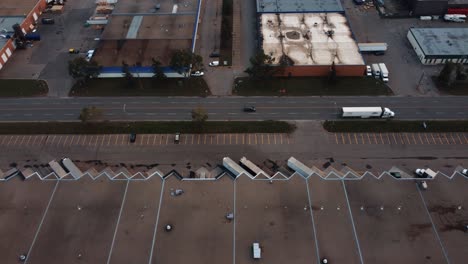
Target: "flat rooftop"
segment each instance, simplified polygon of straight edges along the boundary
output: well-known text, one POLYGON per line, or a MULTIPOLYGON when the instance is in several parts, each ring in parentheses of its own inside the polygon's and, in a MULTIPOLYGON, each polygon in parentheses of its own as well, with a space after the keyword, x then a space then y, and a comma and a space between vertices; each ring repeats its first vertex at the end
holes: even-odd
POLYGON ((191 41, 193 35, 194 25, 196 17, 192 15, 179 15, 175 16, 171 15, 162 15, 160 16, 113 16, 111 17, 108 25, 106 26, 101 38, 105 40, 112 39, 190 39, 191 41))
POLYGON ((416 40, 423 51, 427 55, 468 55, 468 28, 411 28, 410 31, 416 40))
POLYGON ((285 55, 296 65, 331 65, 333 61, 338 65, 363 65, 364 62, 346 20, 345 16, 339 13, 304 13, 300 14, 263 14, 260 16, 261 24, 260 28, 262 40, 262 47, 265 53, 275 58, 275 62, 279 63, 280 59, 285 55))
POLYGON ((26 16, 35 6, 40 0, 20 0, 22 1, 14 0, 1 0, 0 3, 0 16, 26 16))
POLYGON ((345 12, 341 4, 340 0, 293 0, 295 1, 287 0, 257 0, 257 12, 262 13, 293 13, 316 12, 345 12))
POLYGON ((198 6, 198 0, 160 0, 156 1, 144 0, 119 0, 116 5, 113 14, 129 13, 130 14, 148 14, 155 15, 171 13, 191 13, 195 14, 197 10, 198 6), (156 4, 159 4, 159 9, 156 9, 156 4))

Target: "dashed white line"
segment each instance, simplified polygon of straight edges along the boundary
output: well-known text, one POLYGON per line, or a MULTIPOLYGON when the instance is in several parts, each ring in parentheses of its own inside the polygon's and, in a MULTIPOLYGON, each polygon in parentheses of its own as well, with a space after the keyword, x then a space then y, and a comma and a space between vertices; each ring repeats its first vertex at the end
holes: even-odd
POLYGON ((73 116, 75 114, 67 113, 63 115, 67 116, 73 116))
POLYGON ((176 115, 176 113, 167 113, 167 115, 176 115))
POLYGON ((23 116, 32 116, 32 114, 23 114, 23 116))
POLYGON ((296 115, 298 113, 287 113, 290 115, 296 115))
POLYGON ((151 115, 152 116, 157 114, 155 113, 144 113, 147 115, 151 115))
POLYGON ((47 113, 42 115, 46 116, 51 116, 53 114, 47 113))

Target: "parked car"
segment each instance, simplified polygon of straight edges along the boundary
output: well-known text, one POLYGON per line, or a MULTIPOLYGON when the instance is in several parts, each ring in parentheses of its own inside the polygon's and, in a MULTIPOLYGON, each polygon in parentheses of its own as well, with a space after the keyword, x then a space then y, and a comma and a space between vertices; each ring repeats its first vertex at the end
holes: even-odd
POLYGON ((42 24, 54 24, 55 22, 54 18, 42 18, 41 21, 42 24))
POLYGON ((95 50, 88 50, 86 57, 86 61, 87 61, 89 62, 92 58, 94 54, 95 50))
POLYGON ((69 51, 70 54, 78 54, 80 51, 78 49, 70 48, 69 51))
POLYGON ((217 52, 213 52, 211 53, 210 53, 209 57, 211 58, 220 57, 220 54, 217 52))
POLYGON ((219 61, 213 61, 209 63, 209 66, 214 67, 219 66, 219 61))
POLYGON ((136 141, 136 133, 131 133, 129 137, 130 142, 133 143, 136 141))
POLYGON ((256 110, 255 106, 244 106, 243 111, 246 112, 256 112, 256 110))
POLYGON ((174 142, 175 144, 179 144, 180 140, 180 134, 178 131, 175 135, 174 142))
POLYGON ((365 2, 365 0, 353 0, 355 4, 360 5, 364 4, 365 2))
POLYGON ((196 72, 192 72, 190 76, 195 77, 199 77, 204 76, 204 72, 202 71, 194 71, 196 72))

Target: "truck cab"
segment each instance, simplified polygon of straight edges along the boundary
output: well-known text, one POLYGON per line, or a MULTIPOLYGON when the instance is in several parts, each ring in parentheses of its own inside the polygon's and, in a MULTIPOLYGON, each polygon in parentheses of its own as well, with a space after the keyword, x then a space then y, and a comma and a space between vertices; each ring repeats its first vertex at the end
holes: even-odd
POLYGON ((383 110, 381 118, 393 118, 395 115, 395 113, 388 108, 384 107, 383 110))
POLYGON ((419 169, 419 168, 415 170, 415 174, 420 177, 423 178, 428 178, 432 179, 435 178, 436 174, 437 173, 428 168, 426 169, 419 169))

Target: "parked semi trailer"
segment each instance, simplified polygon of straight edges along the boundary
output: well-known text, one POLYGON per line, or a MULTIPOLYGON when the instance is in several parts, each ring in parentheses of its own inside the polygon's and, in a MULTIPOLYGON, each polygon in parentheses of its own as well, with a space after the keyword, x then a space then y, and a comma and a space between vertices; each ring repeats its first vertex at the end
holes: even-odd
POLYGON ((361 53, 373 53, 377 55, 381 55, 385 53, 388 47, 387 43, 358 43, 358 48, 361 53))
POLYGON ((395 116, 395 113, 388 108, 384 107, 343 107, 342 110, 342 117, 345 118, 391 118, 395 116))

